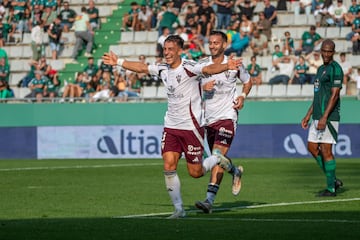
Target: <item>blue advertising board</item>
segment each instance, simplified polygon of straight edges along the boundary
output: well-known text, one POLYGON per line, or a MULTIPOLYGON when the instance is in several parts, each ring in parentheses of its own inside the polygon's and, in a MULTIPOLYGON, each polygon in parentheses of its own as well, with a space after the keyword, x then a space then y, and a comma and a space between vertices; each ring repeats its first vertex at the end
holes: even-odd
POLYGON ((0 159, 33 159, 37 159, 37 131, 36 127, 0 127, 0 159))
MULTIPOLYGON (((228 155, 231 157, 260 157, 269 158, 280 157, 278 158, 292 157, 296 158, 309 156, 307 149, 307 139, 308 131, 301 128, 300 124, 283 124, 275 125, 269 124, 267 125, 238 125, 236 136, 228 155)), ((360 131, 360 124, 341 124, 339 130, 338 143, 334 146, 333 151, 337 157, 350 158, 360 157, 360 135, 358 134, 360 131)))

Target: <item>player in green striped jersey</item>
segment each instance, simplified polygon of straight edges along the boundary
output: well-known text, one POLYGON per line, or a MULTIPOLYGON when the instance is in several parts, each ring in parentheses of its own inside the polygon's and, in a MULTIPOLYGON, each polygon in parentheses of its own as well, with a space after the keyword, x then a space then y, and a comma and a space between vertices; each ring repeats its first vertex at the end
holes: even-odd
POLYGON ((328 39, 323 42, 321 48, 321 54, 324 64, 320 66, 317 72, 314 84, 314 96, 312 104, 304 118, 302 120, 301 124, 304 129, 309 128, 308 143, 308 149, 326 175, 327 183, 327 188, 319 194, 319 196, 328 197, 336 196, 336 191, 342 184, 342 182, 336 178, 335 172, 336 168, 336 163, 335 158, 332 152, 332 147, 337 141, 338 130, 340 118, 340 91, 342 87, 343 77, 343 72, 341 67, 333 58, 335 51, 335 44, 332 40, 328 39), (309 127, 308 124, 310 119, 312 115, 312 121, 309 127))

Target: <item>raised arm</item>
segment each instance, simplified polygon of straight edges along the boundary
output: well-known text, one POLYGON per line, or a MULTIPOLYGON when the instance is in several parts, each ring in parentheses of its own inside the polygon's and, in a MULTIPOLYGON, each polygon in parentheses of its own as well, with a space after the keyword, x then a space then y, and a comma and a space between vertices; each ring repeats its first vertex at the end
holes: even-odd
POLYGON ((111 65, 114 66, 118 65, 124 68, 125 69, 130 70, 134 72, 140 73, 144 73, 148 74, 149 73, 148 69, 148 65, 141 62, 129 61, 126 60, 118 57, 114 52, 109 52, 111 53, 105 53, 102 58, 105 64, 111 65))
POLYGON ((213 64, 206 66, 202 68, 202 73, 210 75, 220 73, 229 70, 237 70, 238 68, 242 63, 242 59, 237 59, 229 58, 228 62, 225 64, 213 64))

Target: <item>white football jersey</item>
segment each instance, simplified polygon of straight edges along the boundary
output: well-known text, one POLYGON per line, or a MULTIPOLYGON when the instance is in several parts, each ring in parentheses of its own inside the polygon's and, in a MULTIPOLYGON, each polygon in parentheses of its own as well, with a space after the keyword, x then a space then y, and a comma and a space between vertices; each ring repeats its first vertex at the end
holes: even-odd
POLYGON ((202 116, 201 105, 201 88, 199 80, 199 76, 203 73, 201 71, 203 66, 194 61, 184 60, 183 58, 181 65, 174 69, 170 68, 167 64, 149 65, 148 70, 151 75, 158 75, 161 79, 165 87, 168 99, 168 106, 164 121, 164 127, 185 130, 192 130, 200 125, 202 116))
MULTIPOLYGON (((210 81, 215 80, 215 85, 212 91, 204 91, 203 96, 204 117, 206 125, 211 124, 219 120, 230 119, 237 121, 238 116, 237 111, 233 108, 234 102, 238 95, 236 89, 236 83, 239 78, 242 83, 250 82, 250 76, 247 70, 241 65, 238 70, 230 70, 208 76, 203 75, 201 81, 202 85, 210 81)), ((208 57, 200 61, 200 64, 210 65, 213 64, 212 58, 208 57)), ((228 57, 224 56, 223 64, 228 62, 228 57)))

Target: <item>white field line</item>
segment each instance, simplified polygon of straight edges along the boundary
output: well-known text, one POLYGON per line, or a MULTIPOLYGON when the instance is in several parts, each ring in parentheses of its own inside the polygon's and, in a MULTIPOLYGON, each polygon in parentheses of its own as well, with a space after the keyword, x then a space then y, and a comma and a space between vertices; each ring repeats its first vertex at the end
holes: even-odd
MULTIPOLYGON (((340 199, 326 200, 312 201, 294 202, 290 202, 267 204, 254 205, 242 206, 227 208, 216 208, 212 211, 231 211, 239 209, 249 209, 264 208, 284 206, 301 205, 315 204, 326 203, 343 202, 360 201, 360 198, 352 198, 348 199, 340 199)), ((263 222, 267 221, 272 222, 278 221, 279 222, 333 222, 360 223, 360 221, 355 220, 337 219, 268 219, 246 218, 194 218, 192 217, 188 219, 214 220, 228 220, 251 221, 259 221, 263 222)), ((173 212, 164 212, 162 213, 155 213, 135 215, 121 216, 116 216, 113 218, 145 218, 147 217, 163 219, 164 218, 160 216, 171 215, 173 212)), ((202 212, 199 210, 191 210, 186 213, 197 212, 202 212)))
POLYGON ((163 165, 162 161, 161 163, 143 163, 117 164, 113 164, 93 165, 81 165, 67 166, 63 166, 43 167, 32 167, 12 168, 0 168, 0 172, 19 171, 23 171, 42 170, 49 170, 68 169, 82 169, 101 168, 107 168, 126 167, 145 166, 156 166, 163 165))

